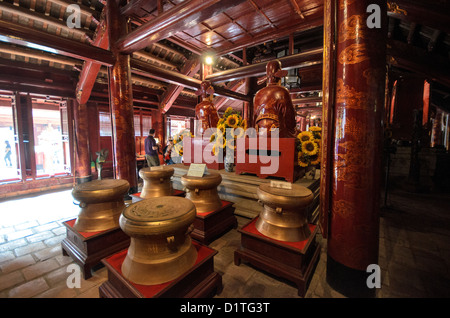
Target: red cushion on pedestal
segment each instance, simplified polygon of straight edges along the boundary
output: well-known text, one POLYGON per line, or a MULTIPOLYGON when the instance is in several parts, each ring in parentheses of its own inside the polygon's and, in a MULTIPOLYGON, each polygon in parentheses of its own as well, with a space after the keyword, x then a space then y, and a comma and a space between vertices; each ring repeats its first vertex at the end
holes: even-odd
POLYGON ((81 235, 85 238, 88 238, 99 234, 106 231, 105 229, 105 231, 87 232, 83 232, 77 231, 74 227, 74 225, 76 221, 76 219, 74 219, 64 222, 65 223, 71 227, 75 231, 81 235))
MULTIPOLYGON (((168 282, 160 284, 154 285, 143 285, 130 282, 145 298, 151 298, 168 286, 173 282, 173 280, 168 282)), ((105 261, 111 265, 120 275, 122 275, 121 268, 123 262, 127 254, 128 249, 125 249, 105 259, 105 261)), ((197 258, 194 266, 201 262, 204 259, 215 251, 211 249, 206 246, 199 244, 192 240, 192 243, 197 250, 197 258)))
MULTIPOLYGON (((302 241, 294 242, 282 241, 271 238, 259 232, 256 227, 255 224, 258 217, 254 219, 250 222, 250 223, 243 227, 241 231, 249 232, 249 233, 263 237, 267 239, 272 240, 280 244, 283 244, 301 250, 303 250, 308 242, 309 238, 302 241)), ((309 226, 311 233, 313 233, 316 227, 316 225, 312 224, 307 225, 309 226)))

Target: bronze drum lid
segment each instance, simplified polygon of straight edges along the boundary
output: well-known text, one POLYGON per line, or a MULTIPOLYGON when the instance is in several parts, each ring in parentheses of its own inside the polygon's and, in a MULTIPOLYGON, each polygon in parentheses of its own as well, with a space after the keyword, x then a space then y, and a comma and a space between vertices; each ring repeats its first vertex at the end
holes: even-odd
POLYGON ((312 203, 314 197, 312 191, 305 187, 296 184, 292 184, 292 189, 288 189, 272 187, 268 184, 262 184, 257 190, 259 201, 263 206, 263 210, 260 213, 255 225, 259 232, 269 237, 282 241, 288 241, 292 242, 301 241, 307 239, 311 233, 309 229, 307 217, 308 206, 312 203))
POLYGON ((174 168, 169 166, 157 166, 159 167, 148 168, 144 168, 139 171, 139 175, 143 180, 143 187, 140 196, 142 198, 158 197, 165 196, 169 196, 174 194, 172 183, 170 178, 174 175, 174 168))
POLYGON ((222 202, 219 196, 217 189, 218 185, 220 185, 222 178, 220 174, 215 172, 208 172, 202 177, 188 176, 187 174, 181 177, 181 181, 182 185, 186 188, 186 195, 185 197, 193 202, 195 206, 198 213, 202 213, 214 211, 222 207, 222 202))
POLYGON ((103 180, 95 180, 77 185, 72 191, 72 196, 79 201, 80 210, 76 221, 73 227, 80 232, 93 232, 102 231, 118 227, 121 213, 125 206, 124 201, 124 197, 129 189, 129 185, 128 181, 120 179, 105 179, 103 180))
POLYGON ((125 278, 134 283, 145 285, 154 285, 170 281, 179 277, 193 266, 197 257, 197 250, 192 244, 189 233, 193 230, 193 224, 196 214, 195 205, 189 200, 181 197, 170 196, 151 198, 134 203, 125 208, 120 219, 120 225, 123 231, 132 238, 125 260, 122 265, 122 273, 125 278))

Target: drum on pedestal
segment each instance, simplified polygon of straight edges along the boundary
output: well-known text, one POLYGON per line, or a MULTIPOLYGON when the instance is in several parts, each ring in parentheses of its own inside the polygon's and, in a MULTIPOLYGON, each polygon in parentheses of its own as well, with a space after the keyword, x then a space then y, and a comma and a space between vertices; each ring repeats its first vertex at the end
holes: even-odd
POLYGON ((305 187, 296 184, 292 184, 292 188, 288 189, 273 187, 268 183, 260 185, 257 190, 258 200, 262 205, 263 209, 260 213, 255 225, 259 232, 271 238, 282 241, 289 241, 293 242, 305 240, 310 236, 311 232, 308 225, 307 215, 308 207, 312 202, 314 197, 312 191, 305 187))
POLYGON ((80 232, 96 232, 119 227, 119 219, 122 212, 125 207, 124 197, 128 192, 130 187, 128 181, 120 179, 106 179, 102 180, 95 180, 77 185, 72 191, 72 196, 79 201, 80 210, 76 221, 73 227, 80 232))
POLYGON ((120 228, 132 238, 124 261, 121 268, 123 276, 132 282, 144 285, 152 285, 164 283, 177 278, 188 270, 194 265, 197 258, 197 250, 193 245, 189 234, 193 229, 193 224, 196 214, 196 210, 194 205, 189 199, 173 196, 167 196, 146 199, 130 205, 123 212, 120 218, 120 228))

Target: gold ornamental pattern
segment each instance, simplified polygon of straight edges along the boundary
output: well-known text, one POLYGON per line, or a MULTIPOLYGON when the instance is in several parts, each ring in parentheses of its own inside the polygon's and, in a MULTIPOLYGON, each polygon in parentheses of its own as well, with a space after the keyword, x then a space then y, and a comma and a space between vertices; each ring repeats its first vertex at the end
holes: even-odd
POLYGON ((365 34, 363 26, 366 24, 362 15, 354 15, 346 19, 342 22, 339 28, 339 32, 338 37, 340 43, 341 43, 347 40, 355 40, 361 38, 365 38, 365 34))
POLYGON ((368 59, 368 57, 366 54, 366 45, 363 43, 355 43, 348 46, 340 52, 338 59, 339 63, 344 64, 356 64, 368 59))
POLYGON ((336 96, 336 104, 345 104, 346 109, 357 109, 366 110, 368 103, 368 99, 365 93, 357 91, 357 90, 349 85, 345 85, 343 79, 337 79, 336 96))

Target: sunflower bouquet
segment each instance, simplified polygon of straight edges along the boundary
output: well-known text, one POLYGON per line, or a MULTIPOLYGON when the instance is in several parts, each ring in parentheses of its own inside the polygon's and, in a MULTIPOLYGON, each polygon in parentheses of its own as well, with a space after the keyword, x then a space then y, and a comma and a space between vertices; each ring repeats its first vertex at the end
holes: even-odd
POLYGON ((321 134, 321 127, 314 126, 309 128, 309 130, 300 132, 297 136, 297 140, 298 162, 299 166, 303 167, 307 167, 311 165, 316 165, 320 163, 321 134))
POLYGON ((177 134, 173 137, 173 150, 179 157, 183 156, 183 139, 190 136, 192 138, 194 137, 188 129, 186 129, 177 134))
POLYGON ((247 121, 241 117, 241 114, 230 107, 228 107, 225 112, 222 118, 219 119, 216 132, 211 135, 210 142, 214 142, 212 150, 214 155, 218 155, 221 149, 225 149, 227 147, 234 151, 236 148, 236 142, 231 142, 239 138, 243 137, 247 128, 247 121))

